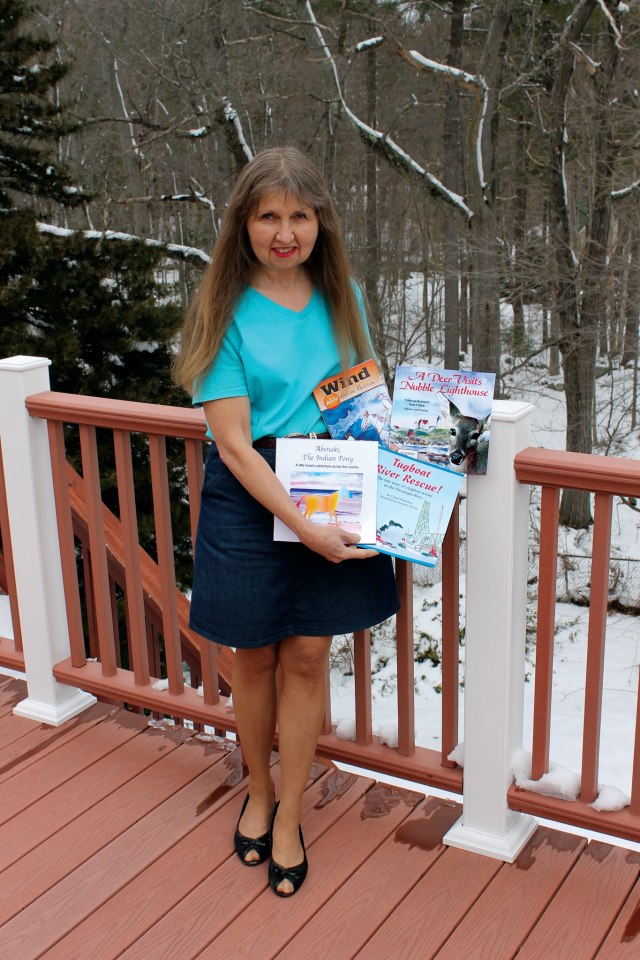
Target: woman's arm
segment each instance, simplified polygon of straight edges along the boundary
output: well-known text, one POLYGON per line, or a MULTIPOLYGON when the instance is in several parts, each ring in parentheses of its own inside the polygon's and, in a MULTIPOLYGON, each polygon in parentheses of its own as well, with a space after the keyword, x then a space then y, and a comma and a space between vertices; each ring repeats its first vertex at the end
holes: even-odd
POLYGON ((249 399, 243 396, 204 402, 203 407, 222 460, 248 492, 267 509, 285 523, 309 549, 336 563, 346 559, 365 559, 377 555, 376 550, 354 547, 360 537, 334 526, 319 526, 306 519, 296 508, 279 480, 264 459, 252 446, 249 399))

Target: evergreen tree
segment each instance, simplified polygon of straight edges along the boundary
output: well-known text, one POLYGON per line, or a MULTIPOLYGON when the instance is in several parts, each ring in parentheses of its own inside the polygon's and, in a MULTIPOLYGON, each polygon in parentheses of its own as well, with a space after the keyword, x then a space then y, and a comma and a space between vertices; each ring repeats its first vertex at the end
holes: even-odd
POLYGON ((34 8, 22 0, 0 0, 0 206, 5 209, 16 204, 16 194, 51 199, 66 205, 74 205, 86 198, 74 187, 64 166, 51 157, 51 145, 76 126, 65 119, 61 108, 50 99, 50 92, 67 72, 68 67, 55 58, 55 44, 51 39, 26 32, 26 23, 34 8))
MULTIPOLYGON (((74 127, 50 98, 52 89, 68 70, 53 58, 54 42, 29 31, 29 20, 34 8, 21 0, 0 0, 0 356, 24 354, 51 358, 51 385, 54 390, 170 404, 187 400, 173 384, 170 372, 172 344, 180 321, 180 308, 159 288, 154 275, 161 253, 140 242, 95 241, 81 236, 64 237, 38 233, 36 216, 45 206, 54 222, 56 209, 79 205, 87 196, 73 184, 64 165, 52 160, 58 138, 74 127)), ((170 479, 177 494, 173 499, 178 580, 185 581, 190 563, 189 523, 182 490, 184 483, 184 460, 177 455, 170 458, 170 479)), ((142 437, 134 437, 135 478, 141 542, 153 554, 154 544, 148 450, 142 437)), ((113 443, 100 432, 99 447, 104 503, 117 512, 113 443)), ((79 444, 76 432, 67 430, 67 453, 72 463, 79 468, 79 444)))

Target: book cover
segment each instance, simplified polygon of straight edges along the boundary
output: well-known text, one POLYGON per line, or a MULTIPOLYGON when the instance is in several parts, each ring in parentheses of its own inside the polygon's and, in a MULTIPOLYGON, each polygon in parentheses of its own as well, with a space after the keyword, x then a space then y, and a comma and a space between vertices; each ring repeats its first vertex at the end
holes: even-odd
POLYGON ((378 441, 384 446, 388 445, 391 410, 391 400, 383 377, 375 361, 370 359, 332 377, 327 378, 317 385, 313 393, 328 431, 334 438, 378 441))
POLYGON ((389 442, 389 449, 422 461, 470 475, 486 475, 489 452, 491 413, 496 374, 399 365, 396 370, 389 442))
MULTIPOLYGON (((320 440, 297 438, 278 438, 276 446, 276 474, 298 510, 313 523, 323 525, 335 524, 369 542, 375 540, 376 522, 376 491, 378 468, 378 443, 369 441, 354 443, 349 440, 320 440)), ((274 516, 274 540, 298 541, 297 536, 278 518, 274 516)))
POLYGON ((389 451, 379 449, 376 538, 370 545, 384 553, 432 567, 436 565, 447 528, 463 478, 462 474, 389 451))

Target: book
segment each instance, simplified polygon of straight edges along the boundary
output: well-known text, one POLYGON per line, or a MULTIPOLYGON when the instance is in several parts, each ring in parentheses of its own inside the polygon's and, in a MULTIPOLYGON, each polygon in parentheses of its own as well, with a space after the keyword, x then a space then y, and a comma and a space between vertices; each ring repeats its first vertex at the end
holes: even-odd
MULTIPOLYGON (((278 438, 276 444, 276 474, 298 510, 314 524, 324 525, 335 524, 345 530, 359 535, 362 541, 376 540, 376 491, 378 467, 378 442, 369 441, 357 443, 347 440, 292 438, 278 438)), ((274 540, 297 542, 299 538, 278 517, 274 517, 274 540)))
POLYGON ((404 365, 399 365, 396 370, 389 440, 389 449, 422 461, 470 475, 486 475, 489 452, 491 414, 496 374, 467 371, 459 371, 404 365))
POLYGON ((358 545, 373 547, 383 553, 432 567, 437 563, 446 531, 463 479, 462 474, 379 448, 376 513, 377 517, 375 543, 358 545))
POLYGON ((375 360, 371 359, 322 381, 314 388, 313 393, 328 431, 332 438, 377 441, 387 447, 392 403, 387 387, 375 360))

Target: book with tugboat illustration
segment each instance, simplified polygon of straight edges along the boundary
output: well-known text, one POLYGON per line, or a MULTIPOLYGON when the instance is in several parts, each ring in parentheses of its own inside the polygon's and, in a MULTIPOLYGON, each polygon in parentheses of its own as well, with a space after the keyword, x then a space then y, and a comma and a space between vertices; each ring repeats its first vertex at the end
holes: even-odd
POLYGON ((464 477, 459 473, 380 448, 378 452, 378 467, 376 513, 376 540, 368 545, 380 551, 400 558, 432 567, 437 564, 446 530, 464 477))

